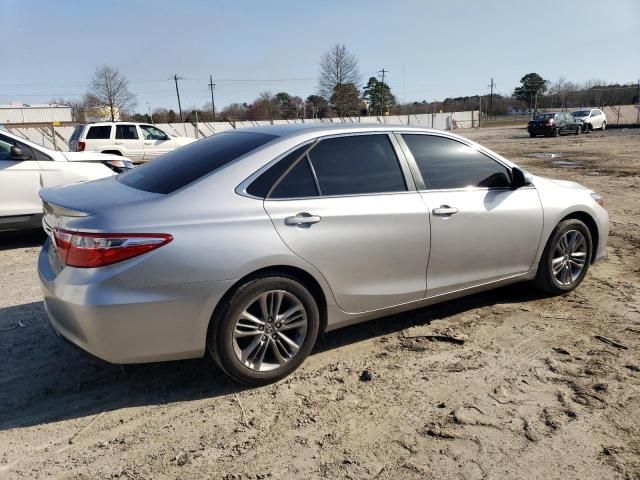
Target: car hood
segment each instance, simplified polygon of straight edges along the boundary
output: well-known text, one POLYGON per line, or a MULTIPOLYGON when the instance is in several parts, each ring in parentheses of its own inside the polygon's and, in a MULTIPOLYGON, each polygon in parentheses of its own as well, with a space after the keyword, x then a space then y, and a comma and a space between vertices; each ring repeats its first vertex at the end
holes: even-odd
POLYGON ((549 183, 563 187, 575 190, 591 191, 590 189, 576 182, 549 178, 545 177, 538 176, 534 176, 534 182, 533 180, 534 186, 538 182, 542 182, 549 183))
POLYGON ((61 152, 65 158, 69 161, 74 162, 100 162, 114 160, 131 160, 125 157, 118 155, 112 154, 108 154, 86 151, 88 152, 61 152))

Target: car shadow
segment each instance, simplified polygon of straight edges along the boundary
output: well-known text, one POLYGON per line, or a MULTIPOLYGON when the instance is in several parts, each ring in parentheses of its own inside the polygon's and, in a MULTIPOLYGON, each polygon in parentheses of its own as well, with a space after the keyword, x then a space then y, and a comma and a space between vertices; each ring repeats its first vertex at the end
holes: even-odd
MULTIPOLYGON (((103 363, 89 358, 67 343, 55 336, 48 323, 42 301, 26 304, 0 309, 0 430, 33 426, 58 421, 83 417, 133 406, 160 405, 174 402, 213 398, 244 390, 242 386, 232 383, 208 357, 202 359, 122 366, 103 363)), ((496 304, 524 302, 541 298, 529 285, 513 285, 416 310, 351 326, 323 335, 318 341, 314 353, 324 352, 380 336, 392 334, 412 326, 429 324, 433 320, 449 317, 465 311, 496 304)))
POLYGON ((20 248, 25 248, 42 246, 47 237, 43 229, 29 229, 27 230, 21 230, 4 232, 0 232, 0 251, 10 250, 20 248))

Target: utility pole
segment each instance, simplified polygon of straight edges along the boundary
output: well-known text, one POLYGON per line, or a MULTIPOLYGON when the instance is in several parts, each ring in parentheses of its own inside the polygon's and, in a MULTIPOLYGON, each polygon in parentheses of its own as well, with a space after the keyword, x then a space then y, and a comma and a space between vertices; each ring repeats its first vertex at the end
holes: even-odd
POLYGON ((179 109, 180 122, 183 123, 183 116, 181 106, 180 96, 178 86, 178 80, 182 79, 183 78, 179 77, 176 73, 172 78, 175 82, 176 91, 179 109))
POLYGON ((154 124, 153 120, 153 116, 151 110, 149 102, 146 102, 148 109, 150 120, 151 123, 154 124))
POLYGON ((211 93, 212 109, 212 114, 213 122, 216 122, 215 110, 214 93, 215 87, 215 83, 213 83, 213 79, 211 73, 210 75, 210 82, 208 85, 210 89, 211 93))
POLYGON ((381 106, 380 108, 381 112, 381 116, 384 117, 384 85, 385 87, 384 81, 385 73, 389 72, 383 68, 379 73, 381 73, 381 106))
POLYGON ((493 116, 493 91, 495 86, 496 88, 496 85, 493 80, 493 78, 491 78, 491 82, 489 86, 490 88, 490 92, 489 111, 489 115, 490 117, 493 116))

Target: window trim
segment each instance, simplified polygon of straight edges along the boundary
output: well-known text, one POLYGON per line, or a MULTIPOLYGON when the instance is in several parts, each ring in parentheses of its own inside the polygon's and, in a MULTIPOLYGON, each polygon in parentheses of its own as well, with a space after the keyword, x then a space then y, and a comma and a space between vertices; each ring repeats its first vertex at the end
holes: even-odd
POLYGON ((411 169, 411 165, 395 135, 396 131, 369 131, 332 134, 321 135, 296 145, 266 164, 255 172, 236 187, 236 193, 249 198, 267 201, 285 201, 311 199, 317 199, 351 197, 406 194, 414 193, 418 190, 416 179, 411 169), (405 191, 361 193, 333 195, 322 195, 315 170, 308 156, 311 149, 320 142, 327 139, 339 138, 368 135, 384 135, 388 138, 399 165, 407 189, 405 191), (315 182, 318 195, 309 197, 296 197, 276 199, 269 196, 281 181, 303 158, 307 158, 315 182), (251 183, 267 170, 291 153, 306 144, 309 146, 300 157, 289 166, 274 183, 267 193, 266 197, 259 197, 249 194, 246 190, 251 183))
MULTIPOLYGON (((483 148, 479 148, 475 145, 454 137, 436 132, 428 132, 399 130, 394 132, 398 138, 398 141, 406 155, 412 168, 412 172, 416 175, 419 180, 419 184, 418 191, 425 193, 432 192, 485 191, 511 191, 514 187, 461 187, 437 189, 427 189, 417 163, 411 151, 401 135, 420 135, 440 137, 455 141, 472 149, 494 161, 508 170, 510 182, 513 183, 513 165, 508 164, 491 154, 483 148)), ((529 188, 534 188, 532 184, 521 187, 520 189, 529 188)))

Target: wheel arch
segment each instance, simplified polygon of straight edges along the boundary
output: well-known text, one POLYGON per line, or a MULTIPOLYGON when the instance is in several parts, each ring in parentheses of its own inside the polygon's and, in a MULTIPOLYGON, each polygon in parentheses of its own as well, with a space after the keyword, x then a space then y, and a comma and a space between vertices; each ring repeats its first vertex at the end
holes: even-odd
POLYGON ((124 153, 117 149, 108 149, 104 150, 101 150, 101 153, 106 154, 112 154, 121 156, 125 156, 122 154, 124 153))
POLYGON ((561 219, 559 223, 565 220, 572 219, 580 220, 586 225, 589 230, 590 234, 592 238, 592 258, 590 259, 591 265, 594 262, 599 245, 599 232, 597 224, 593 217, 589 213, 582 211, 576 211, 566 215, 566 216, 561 219))
POLYGON ((261 268, 250 273, 237 280, 224 294, 218 302, 211 316, 210 326, 218 311, 230 296, 242 285, 258 277, 285 275, 295 278, 308 289, 314 298, 318 307, 320 318, 320 324, 319 333, 326 331, 328 322, 327 303, 327 297, 322 287, 316 278, 308 272, 301 268, 288 265, 274 265, 261 268))

